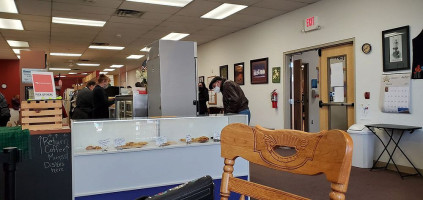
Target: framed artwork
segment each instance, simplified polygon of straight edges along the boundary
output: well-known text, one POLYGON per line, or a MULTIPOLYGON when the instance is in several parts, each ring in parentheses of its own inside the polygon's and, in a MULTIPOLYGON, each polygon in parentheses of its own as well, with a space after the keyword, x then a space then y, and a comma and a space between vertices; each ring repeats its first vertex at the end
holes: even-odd
POLYGON ((208 104, 211 105, 217 105, 217 97, 216 93, 212 90, 209 90, 209 99, 208 104))
POLYGON ((244 62, 240 62, 242 63, 238 63, 234 64, 234 82, 235 82, 240 85, 244 85, 244 62))
POLYGON ((409 30, 409 26, 406 26, 393 29, 382 31, 383 60, 383 72, 393 71, 400 70, 406 70, 410 69, 410 59, 409 30))
POLYGON ((199 83, 202 82, 204 82, 204 76, 199 76, 199 77, 198 81, 199 79, 199 83))
POLYGON ((251 80, 251 84, 267 84, 268 82, 268 58, 260 58, 262 59, 250 60, 250 66, 251 80))
POLYGON ((272 83, 280 83, 280 71, 281 67, 273 67, 272 70, 272 83))
POLYGON ((221 77, 228 80, 228 65, 222 65, 224 66, 220 66, 220 71, 219 69, 220 73, 220 77, 221 77))

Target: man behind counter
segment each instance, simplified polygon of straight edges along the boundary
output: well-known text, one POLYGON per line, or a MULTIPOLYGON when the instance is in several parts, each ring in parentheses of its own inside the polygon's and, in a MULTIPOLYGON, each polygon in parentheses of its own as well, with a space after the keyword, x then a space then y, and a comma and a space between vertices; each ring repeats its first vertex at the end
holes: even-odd
POLYGON ((217 77, 213 78, 209 85, 209 89, 213 89, 215 93, 217 93, 222 92, 223 98, 224 113, 233 113, 244 114, 248 115, 248 124, 250 121, 251 116, 250 111, 248 105, 249 101, 248 100, 245 96, 243 91, 239 85, 233 81, 224 79, 225 78, 220 77, 217 77))
POLYGON ((93 90, 93 109, 92 118, 96 119, 105 118, 109 118, 109 112, 108 107, 114 103, 113 101, 108 101, 108 96, 105 90, 108 87, 110 80, 106 75, 102 74, 101 74, 98 79, 97 84, 93 90))
POLYGON ((92 115, 93 107, 93 94, 92 90, 93 90, 96 84, 95 81, 88 81, 85 87, 78 92, 76 98, 76 106, 74 110, 72 115, 72 119, 90 119, 92 115))

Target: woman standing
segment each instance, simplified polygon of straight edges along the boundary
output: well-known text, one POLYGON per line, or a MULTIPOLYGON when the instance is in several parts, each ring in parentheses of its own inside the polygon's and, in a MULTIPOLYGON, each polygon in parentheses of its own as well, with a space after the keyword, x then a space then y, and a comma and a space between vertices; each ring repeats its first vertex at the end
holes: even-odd
POLYGON ((107 88, 109 84, 110 80, 106 75, 102 74, 101 74, 98 79, 97 84, 93 90, 93 110, 92 117, 96 119, 103 118, 109 118, 109 112, 108 107, 114 103, 113 101, 111 102, 108 101, 108 97, 105 88, 107 88))
POLYGON ((209 98, 208 90, 205 86, 204 82, 201 82, 198 84, 199 88, 199 114, 202 115, 206 114, 208 113, 207 108, 206 102, 210 99, 209 98))
POLYGON ((7 102, 5 98, 1 92, 0 94, 0 127, 2 127, 6 126, 8 121, 9 121, 11 116, 10 113, 9 107, 7 102))

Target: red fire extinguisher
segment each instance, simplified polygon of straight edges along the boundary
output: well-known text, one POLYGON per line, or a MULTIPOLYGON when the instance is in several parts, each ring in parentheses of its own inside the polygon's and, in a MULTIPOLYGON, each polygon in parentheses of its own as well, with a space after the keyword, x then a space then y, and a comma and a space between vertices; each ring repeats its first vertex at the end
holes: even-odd
POLYGON ((275 89, 271 92, 271 96, 272 108, 277 108, 278 94, 276 91, 276 89, 275 89))

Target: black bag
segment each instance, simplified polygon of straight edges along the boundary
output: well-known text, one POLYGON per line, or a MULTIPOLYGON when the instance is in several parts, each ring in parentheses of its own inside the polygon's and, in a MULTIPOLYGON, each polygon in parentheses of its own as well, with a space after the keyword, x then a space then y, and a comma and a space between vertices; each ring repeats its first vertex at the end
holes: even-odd
POLYGON ((198 179, 188 182, 170 189, 163 192, 150 197, 141 197, 135 200, 214 200, 214 186, 213 181, 211 177, 207 175, 198 179))

